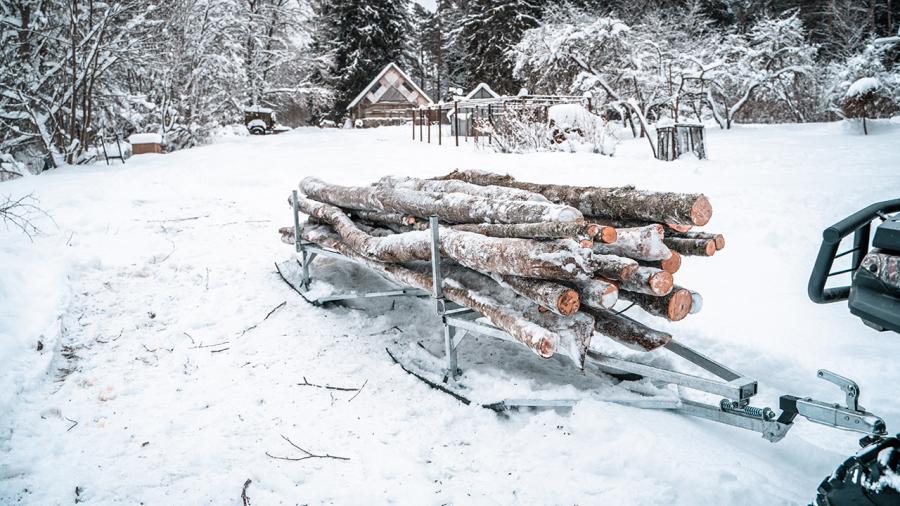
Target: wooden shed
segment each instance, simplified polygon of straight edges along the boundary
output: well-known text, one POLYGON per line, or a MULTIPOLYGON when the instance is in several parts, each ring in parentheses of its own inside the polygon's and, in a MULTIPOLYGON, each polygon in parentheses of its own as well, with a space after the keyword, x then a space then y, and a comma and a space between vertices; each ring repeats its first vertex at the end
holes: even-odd
POLYGON ((160 134, 152 133, 137 133, 131 135, 128 140, 132 147, 132 154, 134 155, 150 153, 161 153, 162 136, 160 134))
POLYGON ((360 92, 348 106, 347 110, 354 125, 366 127, 393 124, 401 124, 410 118, 410 109, 433 103, 430 97, 401 69, 394 63, 390 63, 360 92))

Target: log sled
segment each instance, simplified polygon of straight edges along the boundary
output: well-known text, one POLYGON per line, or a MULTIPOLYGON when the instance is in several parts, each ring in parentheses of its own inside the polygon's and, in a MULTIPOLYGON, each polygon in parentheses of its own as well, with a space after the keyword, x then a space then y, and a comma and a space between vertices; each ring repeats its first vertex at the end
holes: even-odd
MULTIPOLYGON (((699 193, 652 192, 628 186, 616 188, 530 183, 507 176, 476 171, 456 171, 432 179, 386 176, 368 186, 341 186, 306 177, 288 199, 293 211, 293 225, 279 229, 282 241, 295 247, 299 259, 275 265, 282 278, 312 305, 386 297, 428 297, 443 335, 442 350, 429 350, 427 345, 388 344, 387 353, 402 369, 424 383, 463 402, 502 412, 520 409, 570 409, 580 398, 550 398, 547 393, 533 398, 488 398, 466 387, 471 378, 459 367, 460 349, 466 362, 485 363, 491 355, 497 367, 528 364, 525 385, 540 379, 581 385, 594 398, 644 408, 667 409, 756 432, 773 443, 783 439, 798 415, 816 423, 881 437, 887 432, 883 420, 862 408, 848 395, 847 406, 789 395, 780 396, 779 411, 750 405, 758 383, 677 340, 669 329, 702 310, 703 296, 680 280, 680 267, 684 261, 705 261, 725 248, 724 235, 697 229, 708 224, 713 214, 709 198, 699 193), (321 256, 355 263, 390 283, 385 289, 309 296, 312 263, 321 256), (718 404, 688 400, 659 385, 673 385, 722 398, 718 404), (463 343, 483 337, 507 342, 499 352, 463 343), (628 397, 596 397, 613 381, 635 394, 628 397), (688 362, 699 374, 680 372, 677 362, 688 362)), ((818 375, 859 397, 858 384, 824 369, 818 375)))

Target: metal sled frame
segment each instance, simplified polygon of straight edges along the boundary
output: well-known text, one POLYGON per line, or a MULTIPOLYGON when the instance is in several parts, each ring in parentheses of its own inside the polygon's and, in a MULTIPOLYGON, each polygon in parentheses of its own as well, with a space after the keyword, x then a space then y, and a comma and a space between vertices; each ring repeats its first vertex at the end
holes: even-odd
MULTIPOLYGON (((851 380, 826 370, 818 370, 818 377, 835 384, 846 394, 846 406, 783 394, 780 400, 780 415, 770 408, 750 406, 750 401, 758 391, 757 380, 747 377, 673 339, 664 348, 708 373, 712 378, 699 376, 616 357, 589 350, 585 360, 585 369, 595 368, 601 372, 625 380, 648 379, 723 397, 718 406, 684 399, 677 402, 657 402, 653 399, 611 401, 643 408, 672 409, 685 414, 760 433, 767 441, 778 442, 788 433, 797 415, 819 424, 879 436, 887 433, 882 419, 866 411, 858 403, 860 387, 851 380)), ((495 326, 477 321, 482 315, 473 310, 445 300, 442 289, 443 281, 439 248, 440 227, 436 216, 429 219, 431 235, 431 263, 433 290, 430 294, 418 288, 402 287, 390 291, 336 294, 310 300, 313 304, 378 297, 417 297, 430 296, 434 302, 435 312, 442 320, 445 368, 444 373, 445 382, 453 382, 459 374, 457 350, 469 332, 508 341, 517 342, 512 336, 495 326)), ((309 264, 319 255, 357 263, 344 255, 301 240, 298 202, 296 189, 292 198, 293 208, 295 248, 301 259, 303 289, 308 289, 310 279, 309 264)), ((549 400, 507 399, 494 405, 506 409, 531 408, 561 408, 573 406, 577 401, 569 399, 549 400)))

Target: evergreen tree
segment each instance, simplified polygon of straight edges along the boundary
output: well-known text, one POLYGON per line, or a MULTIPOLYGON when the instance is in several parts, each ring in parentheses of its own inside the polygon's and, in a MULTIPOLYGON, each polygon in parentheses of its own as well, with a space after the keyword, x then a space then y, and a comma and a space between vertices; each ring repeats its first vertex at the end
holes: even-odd
POLYGON ((345 115, 347 106, 385 65, 394 62, 403 67, 408 67, 413 58, 410 52, 408 38, 411 31, 408 0, 338 0, 321 2, 316 8, 318 29, 316 34, 315 47, 326 50, 331 57, 331 66, 321 79, 334 90, 334 100, 331 113, 337 120, 345 115))
POLYGON ((469 11, 462 21, 461 34, 462 43, 465 50, 467 88, 484 81, 499 93, 513 94, 518 93, 520 82, 512 76, 513 60, 508 51, 519 42, 525 30, 538 26, 542 8, 538 0, 473 0, 468 7, 469 11))

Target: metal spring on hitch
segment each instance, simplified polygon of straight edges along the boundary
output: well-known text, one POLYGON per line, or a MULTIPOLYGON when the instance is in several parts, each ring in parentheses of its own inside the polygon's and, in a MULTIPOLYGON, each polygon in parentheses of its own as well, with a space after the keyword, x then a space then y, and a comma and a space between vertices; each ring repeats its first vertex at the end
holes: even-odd
POLYGON ((767 421, 773 420, 775 417, 775 412, 771 409, 767 407, 763 408, 754 407, 747 404, 727 399, 722 399, 720 402, 720 407, 723 411, 728 412, 745 415, 767 421))

